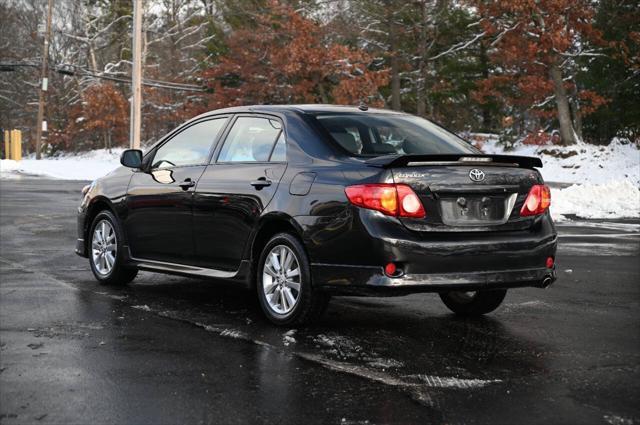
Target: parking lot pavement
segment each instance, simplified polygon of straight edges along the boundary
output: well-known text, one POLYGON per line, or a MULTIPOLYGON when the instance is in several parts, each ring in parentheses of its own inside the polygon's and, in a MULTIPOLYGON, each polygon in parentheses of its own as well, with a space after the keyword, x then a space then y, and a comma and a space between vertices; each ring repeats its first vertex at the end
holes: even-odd
POLYGON ((83 183, 38 180, 0 181, 0 422, 5 423, 418 423, 588 423, 631 424, 640 422, 640 261, 640 220, 560 222, 559 227, 558 282, 546 290, 530 288, 511 291, 498 312, 481 319, 461 319, 450 315, 434 293, 394 298, 335 298, 321 323, 310 328, 286 329, 272 327, 262 318, 253 294, 216 282, 143 273, 127 288, 103 287, 94 282, 86 260, 74 255, 75 210, 83 183))

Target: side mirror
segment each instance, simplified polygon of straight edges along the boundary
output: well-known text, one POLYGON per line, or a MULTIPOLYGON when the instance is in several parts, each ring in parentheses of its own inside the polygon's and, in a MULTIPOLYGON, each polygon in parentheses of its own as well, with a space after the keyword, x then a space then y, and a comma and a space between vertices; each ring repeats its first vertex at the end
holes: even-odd
POLYGON ((140 168, 142 164, 142 151, 135 149, 130 149, 123 151, 120 158, 120 162, 123 166, 136 169, 140 168))

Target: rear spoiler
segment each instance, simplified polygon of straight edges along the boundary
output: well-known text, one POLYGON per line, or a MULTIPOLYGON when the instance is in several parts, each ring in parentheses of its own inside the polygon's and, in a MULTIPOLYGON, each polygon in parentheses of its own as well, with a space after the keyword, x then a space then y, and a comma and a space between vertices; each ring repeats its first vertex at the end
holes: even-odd
POLYGON ((372 158, 365 161, 367 165, 384 168, 388 168, 418 165, 460 165, 517 166, 523 168, 543 167, 542 162, 538 157, 503 155, 477 154, 435 154, 433 155, 385 155, 372 158))

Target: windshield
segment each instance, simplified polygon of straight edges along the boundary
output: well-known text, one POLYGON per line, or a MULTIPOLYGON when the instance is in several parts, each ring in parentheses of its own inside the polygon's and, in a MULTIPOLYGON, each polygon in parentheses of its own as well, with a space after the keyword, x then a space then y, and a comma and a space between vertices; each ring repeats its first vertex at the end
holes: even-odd
POLYGON ((350 153, 356 155, 375 156, 399 154, 429 155, 438 154, 476 154, 480 152, 454 134, 424 119, 408 115, 395 115, 331 114, 323 115, 317 114, 316 118, 326 130, 330 133, 334 140, 350 153))

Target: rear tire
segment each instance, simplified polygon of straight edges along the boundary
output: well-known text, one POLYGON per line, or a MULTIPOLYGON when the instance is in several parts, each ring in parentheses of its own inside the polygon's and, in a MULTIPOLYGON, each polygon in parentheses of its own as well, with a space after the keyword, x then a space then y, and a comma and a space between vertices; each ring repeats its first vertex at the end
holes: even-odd
POLYGON ((329 295, 314 288, 311 281, 310 264, 303 246, 297 238, 287 233, 279 233, 272 237, 263 248, 256 266, 256 286, 259 303, 266 317, 274 324, 283 326, 308 324, 317 321, 325 310, 329 301, 329 295))
POLYGON ((91 269, 96 279, 100 284, 109 285, 125 285, 133 280, 138 272, 137 268, 125 267, 124 244, 124 234, 115 216, 110 211, 106 210, 97 214, 92 223, 89 234, 88 243, 88 252, 91 269))
POLYGON ((500 306, 506 295, 507 289, 497 289, 495 290, 484 290, 468 292, 462 291, 453 291, 439 294, 441 299, 448 308, 456 314, 464 316, 477 316, 486 314, 492 312, 500 306))

